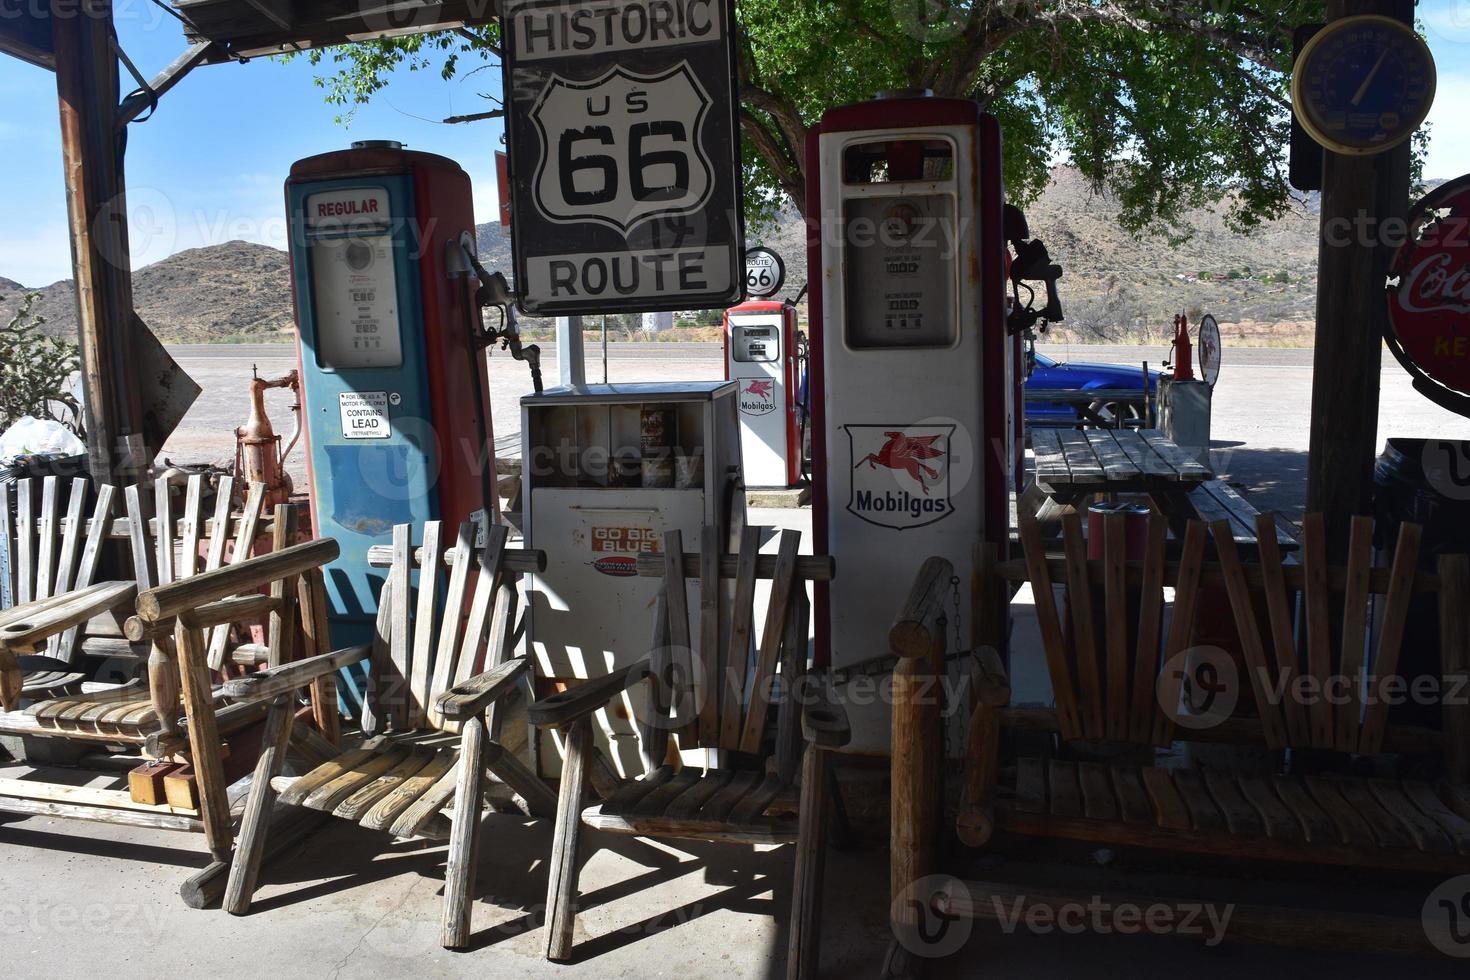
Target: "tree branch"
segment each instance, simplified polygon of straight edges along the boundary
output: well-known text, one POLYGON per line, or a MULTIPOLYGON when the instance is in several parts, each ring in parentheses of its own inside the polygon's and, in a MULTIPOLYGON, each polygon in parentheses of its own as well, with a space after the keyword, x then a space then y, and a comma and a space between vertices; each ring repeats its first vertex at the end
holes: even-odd
POLYGON ((804 173, 800 160, 791 153, 789 147, 779 133, 774 133, 755 113, 743 108, 740 113, 741 126, 775 176, 782 189, 801 212, 805 215, 805 194, 804 173))

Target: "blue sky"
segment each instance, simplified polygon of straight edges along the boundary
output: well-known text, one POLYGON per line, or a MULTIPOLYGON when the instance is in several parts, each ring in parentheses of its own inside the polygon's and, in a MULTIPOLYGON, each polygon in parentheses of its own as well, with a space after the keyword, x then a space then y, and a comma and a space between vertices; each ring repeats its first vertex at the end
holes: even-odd
MULTIPOLYGON (((446 126, 436 120, 491 108, 481 93, 498 94, 498 70, 485 70, 446 82, 435 72, 399 72, 370 105, 360 107, 349 129, 334 122, 340 110, 325 103, 313 80, 317 72, 303 58, 287 64, 262 59, 244 65, 228 64, 199 68, 163 99, 153 119, 131 127, 127 163, 135 267, 147 264, 182 249, 242 238, 285 248, 282 183, 294 159, 345 146, 353 139, 388 138, 456 159, 470 175, 476 189, 476 218, 482 222, 494 218, 496 203, 493 157, 503 133, 498 121, 446 126)), ((0 275, 32 287, 70 276, 54 82, 52 73, 0 56, 0 160, 4 160, 7 194, 0 211, 0 275)), ((1470 0, 1426 0, 1418 10, 1438 65, 1439 91, 1430 118, 1432 137, 1426 174, 1431 177, 1452 177, 1470 171, 1470 127, 1465 124, 1465 107, 1470 104, 1470 0)), ((146 0, 117 0, 120 43, 146 78, 151 76, 185 47, 178 24, 146 0)))
MULTIPOLYGON (((497 203, 492 153, 500 146, 502 128, 498 120, 456 125, 439 124, 440 118, 495 108, 480 93, 499 94, 499 68, 444 82, 436 72, 397 72, 388 88, 359 110, 348 129, 334 122, 341 109, 327 105, 313 79, 319 73, 304 58, 285 63, 263 58, 243 64, 201 66, 162 98, 154 118, 131 126, 126 160, 134 267, 150 263, 182 249, 243 238, 285 248, 283 183, 295 159, 344 147, 356 139, 397 139, 416 149, 436 152, 456 160, 473 178, 477 221, 494 219, 497 203)), ((4 160, 6 199, 0 210, 0 275, 31 287, 71 276, 54 77, 50 72, 0 55, 0 160, 4 160)), ((115 0, 120 44, 145 77, 152 77, 185 48, 179 23, 146 0, 115 0)), ((134 87, 124 74, 124 91, 134 87)))

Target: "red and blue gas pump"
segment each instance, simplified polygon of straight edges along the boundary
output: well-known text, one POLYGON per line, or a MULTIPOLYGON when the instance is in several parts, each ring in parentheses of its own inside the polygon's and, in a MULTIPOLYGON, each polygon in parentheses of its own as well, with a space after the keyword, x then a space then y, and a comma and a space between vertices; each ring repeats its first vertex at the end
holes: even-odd
POLYGON ((341 556, 325 569, 333 643, 340 646, 369 640, 384 572, 369 565, 368 548, 390 542, 394 524, 441 520, 450 530, 476 515, 497 521, 492 425, 479 297, 484 277, 474 262, 475 229, 470 179, 454 161, 387 141, 371 141, 297 161, 286 184, 298 356, 313 527, 316 536, 332 536, 341 543, 341 556))

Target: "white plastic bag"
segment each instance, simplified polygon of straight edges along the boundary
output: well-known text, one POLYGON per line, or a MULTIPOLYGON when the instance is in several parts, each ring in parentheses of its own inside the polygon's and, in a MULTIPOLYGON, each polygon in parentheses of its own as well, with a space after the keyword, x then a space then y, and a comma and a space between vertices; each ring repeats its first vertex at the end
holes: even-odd
POLYGON ((71 456, 85 453, 86 448, 82 441, 61 423, 53 420, 42 420, 27 416, 17 421, 0 436, 0 465, 8 465, 18 457, 28 455, 71 456))

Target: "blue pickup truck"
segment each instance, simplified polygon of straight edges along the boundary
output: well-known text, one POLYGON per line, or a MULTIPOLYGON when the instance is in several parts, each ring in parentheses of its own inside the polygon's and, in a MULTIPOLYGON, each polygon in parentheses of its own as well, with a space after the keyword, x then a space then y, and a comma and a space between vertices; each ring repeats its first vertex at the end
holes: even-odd
POLYGON ((1149 424, 1149 406, 1156 393, 1160 371, 1149 370, 1145 396, 1143 367, 1081 362, 1059 362, 1038 352, 1034 357, 1034 365, 1024 385, 1026 425, 1034 427, 1072 427, 1088 423, 1095 424, 1145 426, 1149 424))

